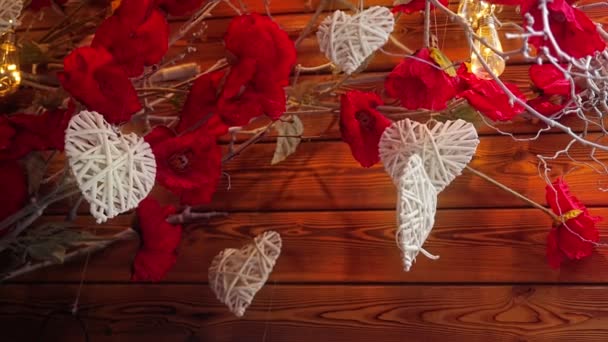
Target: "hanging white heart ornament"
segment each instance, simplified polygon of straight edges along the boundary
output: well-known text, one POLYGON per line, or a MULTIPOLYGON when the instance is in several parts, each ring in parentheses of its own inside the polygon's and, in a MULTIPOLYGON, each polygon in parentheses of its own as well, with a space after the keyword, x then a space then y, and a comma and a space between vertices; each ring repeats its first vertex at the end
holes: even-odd
POLYGON ((273 231, 268 231, 255 238, 253 242, 238 250, 230 248, 222 251, 213 260, 208 273, 210 287, 218 299, 228 307, 230 311, 239 317, 243 316, 246 310, 253 300, 256 294, 265 284, 281 252, 282 242, 280 235, 273 231))
POLYGON ((149 144, 135 134, 121 134, 118 129, 106 122, 102 115, 95 112, 83 111, 71 119, 66 131, 65 144, 65 150, 71 170, 84 197, 90 205, 90 212, 100 223, 137 207, 140 201, 146 197, 154 185, 156 173, 156 164, 154 155, 149 144))
POLYGON ((398 189, 397 212, 398 226, 396 234, 396 242, 401 251, 404 270, 409 271, 414 263, 419 252, 434 260, 439 258, 431 254, 424 249, 423 245, 428 237, 434 225, 437 203, 437 192, 431 180, 428 176, 421 158, 417 155, 413 155, 408 161, 399 180, 398 189))
POLYGON ((394 28, 395 23, 393 15, 388 8, 380 6, 373 6, 352 16, 339 10, 324 19, 318 28, 317 35, 321 51, 336 65, 342 69, 346 74, 350 74, 357 70, 365 60, 377 50, 386 44, 394 28))
POLYGON ((416 154, 420 156, 425 169, 436 190, 440 192, 459 175, 472 158, 479 143, 478 134, 472 124, 460 119, 453 121, 435 122, 430 126, 406 119, 395 122, 384 131, 379 143, 379 153, 384 166, 396 185, 400 182, 401 176, 412 156, 416 154))

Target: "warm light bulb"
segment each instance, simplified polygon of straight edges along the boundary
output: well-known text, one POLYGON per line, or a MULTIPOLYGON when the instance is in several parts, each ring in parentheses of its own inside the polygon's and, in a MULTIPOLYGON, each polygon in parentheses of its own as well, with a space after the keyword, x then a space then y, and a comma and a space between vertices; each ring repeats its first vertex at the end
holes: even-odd
POLYGON ((10 31, 4 34, 2 43, 0 46, 0 98, 14 93, 18 89, 21 82, 21 78, 19 54, 15 41, 15 36, 14 32, 10 31))
MULTIPOLYGON (((506 65, 505 60, 488 46, 491 46, 495 51, 503 52, 502 47, 496 27, 492 16, 487 15, 480 19, 477 31, 477 35, 484 39, 487 46, 479 42, 481 41, 475 41, 475 50, 479 51, 481 57, 489 67, 489 68, 494 75, 499 76, 503 73, 506 65)), ((486 79, 492 79, 492 77, 485 68, 475 52, 472 52, 471 57, 471 72, 481 78, 486 79)))
POLYGON ((458 7, 457 14, 464 19, 470 24, 474 26, 475 23, 478 18, 476 16, 480 2, 477 0, 461 0, 458 7))

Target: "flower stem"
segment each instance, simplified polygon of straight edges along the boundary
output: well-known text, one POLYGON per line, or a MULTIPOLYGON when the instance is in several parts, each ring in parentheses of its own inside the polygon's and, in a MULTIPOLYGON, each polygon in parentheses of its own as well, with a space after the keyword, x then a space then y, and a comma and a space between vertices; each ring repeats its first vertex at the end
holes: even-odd
POLYGON ((538 209, 542 211, 546 214, 551 217, 554 222, 561 220, 557 215, 547 208, 529 198, 518 192, 499 182, 486 174, 479 171, 467 165, 465 168, 472 173, 480 177, 496 186, 520 199, 525 202, 538 209))

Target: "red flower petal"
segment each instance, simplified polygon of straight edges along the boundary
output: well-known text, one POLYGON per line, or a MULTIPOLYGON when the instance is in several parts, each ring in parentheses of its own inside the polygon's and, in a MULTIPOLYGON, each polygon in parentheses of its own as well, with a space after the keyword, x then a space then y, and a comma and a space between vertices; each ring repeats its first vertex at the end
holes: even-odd
POLYGON ((171 225, 166 220, 168 216, 174 214, 176 211, 174 207, 170 206, 161 207, 157 201, 151 198, 146 198, 139 205, 137 212, 140 228, 141 242, 141 246, 134 260, 132 279, 134 281, 160 281, 173 266, 175 264, 177 256, 177 248, 181 240, 182 231, 182 227, 178 225, 171 225))
POLYGON ((229 125, 239 126, 247 124, 252 118, 265 114, 274 120, 279 118, 285 111, 286 96, 283 87, 288 84, 289 76, 296 60, 296 53, 294 45, 286 33, 274 22, 267 17, 256 14, 249 14, 236 17, 230 23, 225 39, 225 44, 232 60, 231 70, 226 80, 218 105, 218 109, 223 121, 229 125))
POLYGON ((551 231, 547 241, 547 254, 549 263, 553 267, 559 267, 562 258, 567 258, 573 260, 577 260, 591 255, 595 246, 595 242, 599 241, 599 232, 595 224, 602 218, 590 215, 586 207, 575 197, 571 195, 568 185, 559 177, 551 186, 547 186, 546 191, 546 198, 553 212, 560 216, 567 214, 571 214, 573 210, 581 211, 574 216, 564 218, 566 221, 555 227, 551 231), (556 251, 556 245, 559 252, 556 251))
POLYGON ((214 72, 216 73, 206 74, 199 77, 192 86, 180 115, 180 122, 177 129, 178 132, 183 132, 196 126, 201 124, 201 122, 205 121, 201 128, 205 130, 209 134, 217 137, 223 135, 228 132, 228 127, 217 114, 217 106, 218 90, 220 83, 224 76, 224 72, 214 72))
MULTIPOLYGON (((458 96, 467 99, 470 105, 485 116, 494 121, 507 121, 511 120, 518 115, 524 112, 523 106, 516 104, 510 105, 509 98, 495 80, 490 80, 480 79, 469 71, 463 64, 458 71, 460 77, 459 90, 458 96)), ((514 95, 525 101, 525 96, 514 84, 506 83, 504 84, 514 95)))
POLYGON ((349 144, 354 158, 364 167, 370 167, 375 164, 380 160, 378 146, 381 136, 386 128, 392 123, 375 108, 383 103, 378 95, 373 93, 366 93, 356 90, 348 92, 341 97, 341 106, 340 125, 342 137, 345 142, 349 144))
POLYGON ((552 97, 546 96, 540 96, 530 100, 528 100, 527 104, 540 113, 544 115, 549 117, 554 115, 561 111, 566 106, 563 104, 559 104, 552 101, 552 97))
POLYGON ((536 87, 543 91, 543 94, 548 95, 558 95, 571 96, 571 85, 564 75, 557 67, 552 64, 544 64, 542 65, 532 65, 529 69, 529 75, 531 80, 536 87))
POLYGON ((418 51, 414 56, 416 58, 406 58, 401 61, 388 76, 385 82, 385 88, 389 96, 399 99, 404 107, 412 110, 424 108, 424 109, 439 110, 445 109, 448 101, 452 99, 456 94, 454 87, 454 80, 436 65, 435 61, 431 58, 429 50, 425 48, 418 51))
POLYGON ((106 50, 87 47, 82 47, 71 52, 64 60, 64 71, 58 75, 64 89, 70 93, 73 97, 84 104, 89 109, 101 113, 108 122, 116 124, 129 120, 132 114, 138 111, 142 108, 135 90, 131 82, 125 73, 113 60, 112 56, 106 50))
POLYGON ((176 137, 165 127, 156 127, 146 140, 151 144, 157 165, 157 181, 171 191, 182 197, 182 203, 190 205, 206 204, 211 200, 211 196, 215 191, 221 175, 221 149, 216 143, 216 136, 207 134, 204 129, 195 130, 176 137), (206 196, 191 196, 195 194, 204 193, 206 196))
MULTIPOLYGON (((582 58, 604 50, 606 48, 606 44, 597 31, 596 25, 581 11, 573 7, 565 0, 555 0, 548 3, 549 15, 549 23, 550 29, 562 51, 575 58, 582 58)), ((534 19, 533 29, 537 30, 541 30, 543 26, 543 18, 542 13, 538 7, 538 1, 527 1, 522 4, 521 14, 530 13, 534 19)), ((551 52, 555 54, 555 48, 543 37, 531 37, 528 42, 538 48, 548 46, 551 52)))
POLYGON ((106 19, 98 28, 91 46, 95 48, 102 47, 112 54, 117 64, 123 68, 129 77, 134 77, 142 74, 145 66, 153 65, 159 62, 168 50, 169 26, 163 14, 157 10, 152 10, 148 12, 137 13, 136 17, 144 15, 139 22, 126 15, 124 9, 121 4, 122 11, 118 11, 112 16, 106 19))

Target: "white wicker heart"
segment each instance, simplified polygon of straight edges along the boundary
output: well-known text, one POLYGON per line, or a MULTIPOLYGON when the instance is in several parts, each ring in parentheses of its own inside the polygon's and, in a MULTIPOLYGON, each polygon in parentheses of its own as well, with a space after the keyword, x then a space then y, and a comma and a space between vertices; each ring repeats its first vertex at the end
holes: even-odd
POLYGON ((214 258, 209 269, 209 283, 218 300, 225 304, 236 316, 242 317, 256 294, 265 284, 281 252, 282 243, 280 235, 273 231, 268 231, 255 238, 253 242, 238 250, 229 248, 224 250, 214 258))
POLYGON ((408 161, 400 179, 398 191, 397 212, 398 226, 396 234, 396 242, 401 251, 404 270, 409 271, 414 263, 419 252, 432 259, 439 258, 429 253, 422 247, 433 227, 435 218, 437 202, 437 192, 426 172, 421 158, 417 155, 413 155, 408 161))
POLYGON ((91 214, 101 223, 120 214, 137 207, 140 201, 146 197, 154 185, 156 173, 156 164, 154 156, 149 144, 135 134, 121 134, 117 129, 106 122, 102 115, 95 112, 83 111, 72 118, 66 131, 65 144, 65 149, 72 172, 85 199, 89 202, 91 214))
POLYGON ((321 51, 336 65, 342 69, 346 74, 350 74, 357 70, 366 59, 387 42, 395 24, 393 15, 387 7, 375 6, 351 16, 342 11, 336 11, 331 15, 325 18, 318 28, 317 35, 321 51))
POLYGON ((392 178, 396 185, 398 185, 402 174, 412 155, 417 154, 422 160, 425 170, 439 193, 459 175, 472 158, 479 143, 477 132, 472 124, 460 119, 453 121, 435 122, 432 127, 406 119, 394 123, 386 129, 381 138, 379 145, 380 156, 386 170, 392 178))
POLYGON ((0 0, 0 34, 3 34, 13 28, 19 26, 18 19, 20 17, 23 7, 23 0, 0 0))

